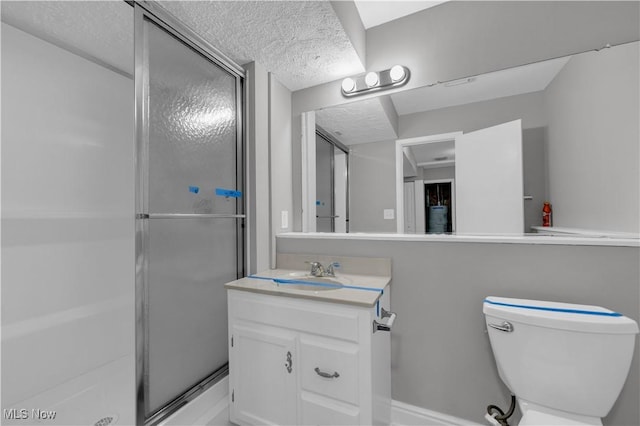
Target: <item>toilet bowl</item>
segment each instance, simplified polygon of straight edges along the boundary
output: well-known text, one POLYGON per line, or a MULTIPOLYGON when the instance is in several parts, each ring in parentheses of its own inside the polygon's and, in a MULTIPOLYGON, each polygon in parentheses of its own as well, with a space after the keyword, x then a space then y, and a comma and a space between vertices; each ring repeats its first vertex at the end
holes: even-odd
POLYGON ((601 418, 607 415, 618 397, 628 374, 633 354, 638 325, 634 320, 602 307, 532 300, 497 297, 487 297, 483 303, 486 325, 500 378, 516 397, 523 415, 519 425, 602 425, 601 418))

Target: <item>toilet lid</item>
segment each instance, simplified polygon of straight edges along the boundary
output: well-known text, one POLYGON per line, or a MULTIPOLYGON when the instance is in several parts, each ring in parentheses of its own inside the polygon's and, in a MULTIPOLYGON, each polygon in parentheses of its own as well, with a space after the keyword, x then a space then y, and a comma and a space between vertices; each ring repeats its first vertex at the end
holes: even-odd
POLYGON ((621 314, 599 306, 583 305, 557 302, 499 297, 491 296, 486 298, 483 304, 483 313, 502 319, 550 328, 579 331, 584 332, 621 334, 638 334, 638 326, 635 321, 621 314))

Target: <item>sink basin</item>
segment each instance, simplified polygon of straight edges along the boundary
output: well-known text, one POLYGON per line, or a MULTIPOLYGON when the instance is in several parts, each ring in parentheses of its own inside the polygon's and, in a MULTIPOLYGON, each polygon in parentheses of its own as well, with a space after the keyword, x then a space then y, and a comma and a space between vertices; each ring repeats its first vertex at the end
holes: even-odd
POLYGON ((303 272, 294 272, 274 279, 277 285, 292 289, 308 291, 327 291, 339 289, 349 282, 350 280, 344 277, 316 277, 303 272))

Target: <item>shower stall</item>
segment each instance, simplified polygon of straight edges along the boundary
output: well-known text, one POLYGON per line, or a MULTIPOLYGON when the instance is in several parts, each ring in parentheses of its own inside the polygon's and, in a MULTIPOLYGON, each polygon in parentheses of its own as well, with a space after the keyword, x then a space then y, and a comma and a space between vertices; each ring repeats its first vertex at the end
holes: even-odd
POLYGON ((242 70, 208 47, 196 36, 165 15, 161 20, 155 11, 136 6, 136 82, 137 174, 136 223, 138 346, 143 356, 138 358, 138 421, 154 422, 193 398, 195 393, 226 374, 228 361, 226 283, 244 275, 243 225, 244 221, 242 130, 242 70))
POLYGON ((245 275, 244 137, 243 133, 244 71, 154 2, 84 2, 18 1, 2 3, 2 391, 2 407, 6 424, 20 423, 19 410, 25 407, 55 411, 55 424, 157 424, 227 376, 227 319, 225 283, 245 275))

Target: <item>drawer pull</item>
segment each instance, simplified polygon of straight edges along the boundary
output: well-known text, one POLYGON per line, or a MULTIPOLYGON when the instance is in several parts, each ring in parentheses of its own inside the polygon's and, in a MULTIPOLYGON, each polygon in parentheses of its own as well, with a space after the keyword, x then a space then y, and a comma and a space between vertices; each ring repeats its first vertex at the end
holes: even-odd
POLYGON ((340 377, 339 373, 337 372, 335 372, 332 374, 325 372, 321 371, 317 366, 314 370, 318 375, 322 377, 331 379, 340 377))

